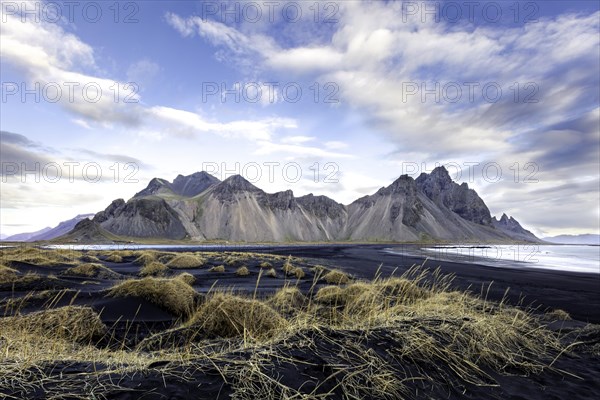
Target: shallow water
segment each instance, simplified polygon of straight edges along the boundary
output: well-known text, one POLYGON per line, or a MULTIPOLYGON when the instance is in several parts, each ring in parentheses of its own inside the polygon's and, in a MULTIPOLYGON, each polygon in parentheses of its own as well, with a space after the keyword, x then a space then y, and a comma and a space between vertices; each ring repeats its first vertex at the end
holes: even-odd
POLYGON ((393 253, 425 257, 432 260, 451 261, 473 263, 497 267, 518 268, 546 269, 558 271, 581 272, 600 274, 600 247, 585 245, 539 245, 535 244, 521 245, 478 245, 455 245, 423 247, 418 249, 406 247, 398 247, 387 249, 393 253))
POLYGON ((52 249, 83 250, 97 250, 102 251, 125 250, 165 250, 169 249, 176 250, 203 251, 201 250, 222 250, 245 249, 268 248, 275 247, 272 245, 249 245, 251 244, 245 245, 227 244, 223 245, 219 244, 195 245, 178 245, 174 244, 170 245, 134 244, 70 244, 66 245, 54 245, 42 246, 43 248, 52 249))

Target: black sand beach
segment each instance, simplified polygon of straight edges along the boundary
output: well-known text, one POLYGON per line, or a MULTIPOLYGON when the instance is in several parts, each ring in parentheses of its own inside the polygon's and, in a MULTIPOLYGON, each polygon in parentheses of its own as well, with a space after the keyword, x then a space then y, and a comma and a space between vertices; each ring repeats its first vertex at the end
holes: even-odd
POLYGON ((459 289, 486 294, 490 300, 501 301, 508 289, 507 298, 512 304, 532 305, 543 310, 547 307, 565 309, 575 319, 596 324, 600 323, 600 274, 590 274, 574 272, 544 270, 529 268, 524 263, 522 268, 493 267, 474 263, 466 263, 432 260, 408 255, 390 254, 386 249, 399 248, 408 252, 417 252, 418 246, 409 245, 395 246, 389 245, 356 245, 291 247, 283 249, 272 249, 271 253, 284 255, 291 254, 295 256, 315 258, 321 262, 339 265, 349 272, 363 278, 372 279, 380 266, 382 275, 391 274, 397 268, 396 274, 400 274, 413 265, 424 264, 431 269, 439 267, 443 273, 451 273, 456 275, 454 282, 459 289))
MULTIPOLYGON (((352 329, 308 328, 266 347, 247 347, 241 339, 219 337, 201 330, 191 336, 184 315, 160 304, 163 299, 110 295, 110 289, 129 279, 140 279, 140 251, 127 253, 118 261, 106 252, 68 252, 70 259, 54 258, 47 262, 40 261, 48 251, 30 248, 31 255, 17 260, 3 249, 1 262, 24 278, 0 284, 0 301, 6 321, 43 310, 65 307, 90 307, 109 331, 94 339, 94 349, 125 352, 148 361, 143 368, 113 370, 108 362, 56 357, 22 372, 10 357, 10 338, 4 339, 0 331, 0 346, 5 346, 3 363, 4 373, 0 378, 0 394, 13 398, 45 398, 50 395, 126 399, 192 399, 245 398, 272 392, 270 398, 288 398, 293 393, 306 393, 304 398, 327 399, 347 398, 516 399, 544 399, 591 398, 600 391, 600 330, 596 324, 600 323, 600 275, 485 266, 472 263, 427 260, 424 266, 431 270, 425 281, 433 278, 430 272, 439 267, 441 274, 454 274, 449 290, 469 291, 485 300, 483 309, 503 300, 540 317, 545 329, 558 335, 565 351, 548 350, 548 354, 527 354, 534 349, 519 348, 514 357, 540 357, 541 365, 530 370, 508 364, 500 369, 485 364, 468 380, 444 358, 432 360, 393 355, 395 349, 402 349, 401 332, 412 332, 410 323, 398 325, 398 331, 387 328, 352 329), (359 367, 351 363, 362 358, 366 360, 356 372, 363 379, 368 376, 364 366, 381 361, 400 378, 405 388, 400 391, 379 392, 361 380, 354 381, 351 374, 337 377, 359 367), (187 349, 185 355, 157 357, 154 351, 171 351, 189 340, 203 344, 187 349), (73 265, 84 261, 95 263, 97 270, 90 276, 72 274, 73 265), (557 309, 566 311, 573 319, 551 320, 544 313, 557 309), (252 372, 258 375, 248 376, 250 387, 241 388, 235 379, 252 372), (358 346, 367 352, 345 355, 348 347, 358 346), (248 369, 258 354, 262 354, 254 372, 248 369), (348 389, 359 388, 353 397, 348 397, 348 389)), ((205 302, 207 293, 222 290, 266 301, 281 288, 292 286, 308 296, 329 285, 320 279, 316 267, 346 272, 356 281, 370 281, 377 277, 400 276, 413 266, 423 264, 425 257, 391 253, 389 244, 371 245, 304 245, 246 248, 232 246, 219 250, 235 252, 237 259, 232 260, 195 248, 193 253, 206 259, 201 267, 169 269, 160 284, 177 281, 176 274, 193 274, 192 291, 185 284, 181 288, 194 293, 192 301, 199 307, 205 302), (297 279, 281 271, 288 256, 306 274, 297 279), (248 268, 248 276, 240 276, 234 272, 242 265, 248 268), (266 273, 270 267, 275 273, 272 277, 266 273)), ((448 323, 434 318, 421 327, 429 334, 448 323)), ((151 256, 161 261, 160 254, 169 254, 166 261, 186 252, 165 248, 151 256)), ((434 335, 439 342, 450 347, 452 339, 434 335)), ((414 254, 416 247, 406 246, 407 253, 414 254)), ((415 318, 418 327, 426 322, 415 318)), ((286 317, 286 310, 277 309, 286 317)))

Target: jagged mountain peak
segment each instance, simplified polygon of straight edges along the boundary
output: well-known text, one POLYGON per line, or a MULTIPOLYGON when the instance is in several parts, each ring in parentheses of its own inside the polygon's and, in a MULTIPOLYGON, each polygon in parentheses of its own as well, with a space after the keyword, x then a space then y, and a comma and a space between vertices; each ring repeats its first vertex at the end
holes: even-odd
POLYGON ((522 227, 522 225, 515 219, 511 216, 509 216, 505 213, 503 213, 499 221, 495 216, 492 220, 492 223, 495 228, 509 234, 513 237, 517 239, 529 241, 539 241, 539 239, 529 231, 522 227))
POLYGON ((443 166, 438 166, 432 170, 432 172, 428 174, 424 172, 420 174, 416 180, 417 184, 422 185, 429 183, 430 185, 433 184, 443 187, 454 184, 455 183, 452 179, 446 168, 443 166))
POLYGON ((193 197, 201 193, 210 187, 210 186, 218 184, 220 180, 204 171, 200 171, 186 176, 180 174, 174 179, 172 183, 162 178, 153 178, 145 189, 137 193, 134 197, 137 198, 141 197, 165 194, 174 194, 187 197, 193 197))
POLYGON ((430 175, 435 177, 440 178, 447 180, 452 180, 445 166, 439 166, 435 168, 434 168, 431 173, 430 175))
POLYGON ((484 202, 474 190, 468 188, 466 184, 459 184, 453 181, 445 167, 441 166, 436 168, 429 174, 423 173, 417 178, 416 183, 419 189, 431 200, 437 204, 449 209, 465 219, 475 223, 488 226, 492 226, 492 218, 488 208, 484 202))
POLYGON ((152 178, 146 188, 139 192, 134 195, 134 197, 141 197, 154 195, 167 192, 172 192, 171 186, 169 182, 161 178, 152 178))
POLYGON ((251 183, 241 175, 234 175, 227 178, 218 185, 219 188, 227 188, 235 190, 256 191, 260 191, 260 189, 251 183))
POLYGON ((503 213, 499 220, 495 217, 493 219, 495 223, 504 224, 502 225, 510 226, 521 227, 520 223, 511 216, 509 216, 505 213, 503 213))
POLYGON ((179 195, 189 197, 193 197, 201 193, 213 185, 220 183, 220 180, 204 171, 200 171, 187 176, 179 175, 176 177, 171 185, 172 190, 179 195))
POLYGON ((416 183, 414 179, 408 175, 404 174, 397 179, 390 185, 382 188, 378 190, 377 194, 381 195, 398 194, 413 195, 416 193, 417 189, 416 183))

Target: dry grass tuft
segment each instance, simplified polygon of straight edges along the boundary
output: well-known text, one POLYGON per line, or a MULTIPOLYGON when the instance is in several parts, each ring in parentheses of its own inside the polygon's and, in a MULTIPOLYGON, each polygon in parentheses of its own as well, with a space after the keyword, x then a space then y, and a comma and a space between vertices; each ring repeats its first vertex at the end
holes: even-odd
POLYGON ((61 308, 46 310, 25 315, 20 315, 12 317, 7 317, 0 319, 0 326, 3 331, 25 331, 30 334, 36 334, 48 339, 62 339, 82 343, 88 342, 95 338, 101 337, 106 331, 106 327, 102 322, 96 312, 90 307, 67 306, 61 308))
POLYGON ((275 269, 273 268, 271 268, 264 274, 265 276, 273 278, 277 278, 277 273, 275 269))
POLYGON ((215 293, 208 300, 190 319, 189 323, 202 329, 211 335, 227 338, 234 337, 241 337, 249 339, 264 339, 268 338, 285 324, 285 320, 274 310, 263 302, 244 298, 223 293, 215 293))
POLYGON ((300 279, 304 278, 306 274, 302 268, 303 267, 297 267, 295 268, 294 268, 293 272, 292 272, 294 276, 298 279, 300 279))
POLYGON ((213 267, 208 271, 221 273, 225 272, 225 267, 224 265, 221 265, 213 267))
POLYGON ((282 267, 283 272, 287 275, 292 274, 293 274, 296 268, 294 267, 292 263, 292 258, 290 254, 282 267))
POLYGON ((250 273, 249 269, 245 266, 242 266, 236 270, 236 275, 241 276, 248 276, 250 273))
POLYGON ((312 272, 318 275, 322 276, 328 272, 329 270, 329 269, 321 265, 316 265, 311 268, 310 267, 311 272, 312 272))
POLYGON ((120 255, 116 253, 111 253, 106 257, 106 261, 116 263, 122 263, 123 261, 123 257, 120 255))
POLYGON ((378 286, 381 290, 384 296, 391 298, 401 303, 412 303, 426 298, 430 296, 430 291, 419 286, 414 282, 404 278, 390 278, 379 283, 378 286))
POLYGON ((171 279, 147 277, 139 280, 128 280, 118 284, 109 290, 108 296, 117 297, 137 297, 142 298, 168 311, 177 316, 187 316, 191 314, 194 308, 195 300, 197 293, 191 286, 182 280, 178 279, 171 279))
POLYGON ((9 264, 14 261, 37 265, 50 266, 69 265, 69 264, 76 265, 82 253, 76 251, 68 250, 41 249, 41 248, 26 246, 21 246, 19 247, 7 249, 2 252, 2 260, 9 264))
POLYGON ((85 263, 68 269, 62 274, 72 276, 78 276, 91 278, 106 279, 117 279, 121 275, 117 273, 106 267, 101 264, 95 263, 85 263))
POLYGON ((259 264, 260 269, 261 268, 269 269, 273 268, 273 266, 270 262, 264 261, 259 264))
POLYGON ((2 290, 30 290, 31 286, 40 286, 45 288, 52 287, 56 285, 58 280, 56 276, 52 275, 44 276, 37 273, 29 272, 23 275, 16 275, 12 276, 9 272, 5 277, 8 279, 5 281, 0 280, 0 285, 2 285, 6 288, 2 290), (6 286, 11 285, 10 288, 6 286))
POLYGON ((329 284, 335 284, 340 285, 347 284, 350 280, 350 279, 349 275, 339 270, 332 270, 323 275, 322 279, 329 284))
POLYGON ((15 281, 18 277, 18 271, 15 269, 6 266, 2 264, 0 264, 0 284, 5 283, 9 283, 15 281))
POLYGON ((230 255, 224 258, 224 263, 229 266, 236 266, 240 264, 243 260, 243 258, 238 256, 230 255))
POLYGON ((561 309, 556 309, 554 310, 545 314, 546 319, 553 320, 560 320, 565 321, 570 320, 572 319, 569 313, 561 309))
POLYGON ((169 269, 169 268, 160 262, 156 261, 152 261, 146 264, 140 269, 139 274, 140 276, 145 277, 149 276, 160 277, 164 276, 169 269))
POLYGON ((315 296, 315 300, 320 303, 332 305, 330 304, 343 304, 344 295, 344 290, 337 286, 324 286, 318 290, 315 296))
POLYGON ((183 282, 184 282, 190 286, 192 286, 196 281, 196 279, 192 274, 185 272, 176 276, 175 279, 177 279, 183 282))
POLYGON ((134 253, 138 256, 137 257, 134 261, 135 264, 141 265, 143 266, 152 262, 156 261, 156 254, 155 252, 147 251, 143 251, 141 252, 134 253))
POLYGON ((195 255, 189 254, 180 254, 171 259, 167 264, 168 267, 174 269, 187 269, 198 268, 202 267, 205 263, 204 259, 195 255))
POLYGON ((88 263, 99 263, 100 261, 96 256, 89 254, 83 254, 85 255, 81 256, 80 261, 88 263))
POLYGON ((296 287, 284 287, 276 292, 270 299, 269 297, 268 303, 274 308, 284 313, 288 313, 294 311, 298 311, 302 309, 308 302, 307 297, 296 287))

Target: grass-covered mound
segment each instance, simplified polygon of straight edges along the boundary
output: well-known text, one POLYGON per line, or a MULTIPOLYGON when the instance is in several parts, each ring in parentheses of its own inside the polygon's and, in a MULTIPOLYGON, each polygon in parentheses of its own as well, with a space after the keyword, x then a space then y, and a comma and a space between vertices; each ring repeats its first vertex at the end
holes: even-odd
POLYGON ((322 276, 322 279, 329 284, 336 284, 340 285, 342 284, 346 284, 351 281, 350 280, 350 276, 342 271, 338 270, 333 270, 326 273, 322 276))
POLYGON ((18 271, 16 269, 8 267, 4 265, 0 264, 0 284, 4 283, 8 283, 12 282, 17 279, 18 275, 18 271))
POLYGON ((0 269, 0 291, 35 291, 59 288, 64 288, 66 285, 62 282, 54 275, 41 275, 37 273, 28 272, 26 273, 21 273, 11 268, 6 268, 3 273, 0 269))
POLYGON ((158 261, 151 261, 146 264, 140 269, 139 275, 143 277, 151 276, 158 277, 164 276, 169 269, 167 266, 158 261))
POLYGON ((124 261, 123 256, 119 254, 116 252, 112 252, 112 253, 105 257, 105 260, 109 262, 117 263, 121 263, 124 261))
POLYGON ((87 257, 87 255, 80 252, 70 250, 48 249, 43 249, 26 245, 17 247, 4 249, 0 250, 0 262, 10 266, 11 263, 18 262, 43 266, 57 266, 61 265, 78 264, 82 257, 87 257))
POLYGON ((174 269, 187 269, 198 268, 202 267, 205 263, 204 259, 198 256, 190 254, 182 254, 176 256, 170 260, 167 264, 168 267, 174 269))
POLYGON ((147 277, 139 280, 133 279, 122 282, 118 284, 109 290, 108 295, 115 297, 138 297, 144 299, 157 306, 162 308, 176 316, 181 317, 189 315, 192 313, 198 294, 185 280, 176 278, 171 279, 147 277))
POLYGON ((242 266, 236 270, 236 275, 241 276, 248 276, 250 273, 249 269, 245 266, 242 266))
POLYGON ((63 272, 64 275, 73 276, 78 276, 83 277, 105 279, 116 279, 120 277, 120 274, 117 273, 99 263, 85 263, 70 268, 63 272))
POLYGON ((157 256, 157 252, 153 251, 140 251, 142 252, 138 252, 134 253, 136 257, 133 263, 143 266, 152 262, 156 261, 157 256))
POLYGON ((285 321, 278 313, 265 303, 258 301, 218 292, 211 295, 201 307, 191 318, 188 324, 204 331, 209 335, 226 338, 235 337, 258 339, 267 338, 274 332, 284 326, 285 321))
POLYGON ((211 268, 210 269, 211 272, 225 273, 225 266, 223 265, 218 265, 220 266, 215 266, 211 268))
POLYGON ((99 318, 98 314, 89 307, 68 306, 55 309, 51 309, 20 316, 6 317, 0 319, 0 327, 3 333, 6 332, 6 337, 22 335, 38 335, 49 340, 64 340, 82 343, 88 343, 93 339, 97 339, 106 333, 106 327, 99 318))

